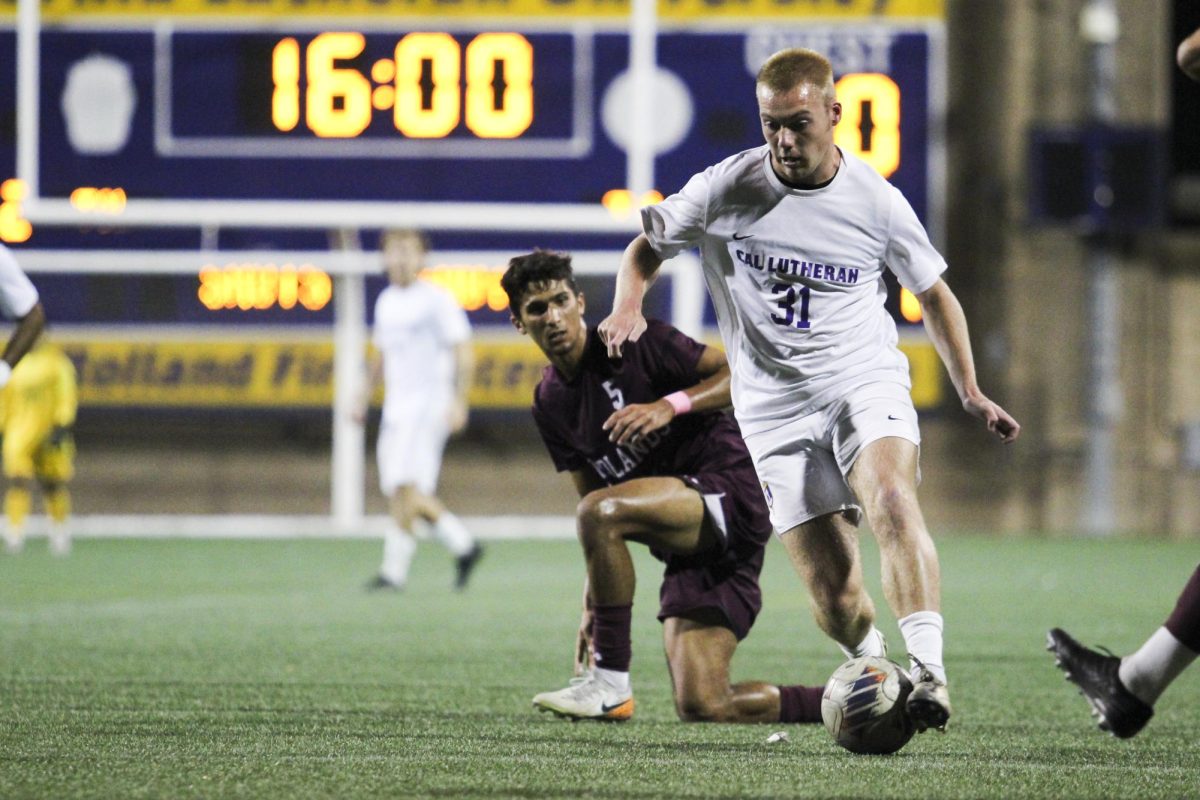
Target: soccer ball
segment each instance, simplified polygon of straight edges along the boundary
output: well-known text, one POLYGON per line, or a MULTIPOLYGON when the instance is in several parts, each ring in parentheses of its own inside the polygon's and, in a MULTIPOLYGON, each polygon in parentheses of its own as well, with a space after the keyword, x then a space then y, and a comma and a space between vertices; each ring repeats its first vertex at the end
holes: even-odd
POLYGON ((915 729, 905 710, 905 702, 913 687, 907 675, 899 665, 885 658, 860 656, 845 663, 837 669, 826 683, 821 704, 822 720, 837 743, 851 752, 863 754, 890 754, 902 748, 914 735, 915 729))

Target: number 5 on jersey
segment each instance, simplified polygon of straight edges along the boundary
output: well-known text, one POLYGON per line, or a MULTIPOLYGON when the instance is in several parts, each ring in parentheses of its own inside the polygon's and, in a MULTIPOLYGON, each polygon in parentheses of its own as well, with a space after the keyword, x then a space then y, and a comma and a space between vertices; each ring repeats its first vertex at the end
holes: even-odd
POLYGON ((771 290, 776 301, 774 305, 784 312, 782 316, 773 312, 770 315, 771 321, 778 325, 805 330, 810 329, 809 308, 811 289, 807 286, 798 287, 792 284, 777 282, 772 284, 771 290))
POLYGON ((614 385, 612 380, 602 382, 602 386, 612 401, 614 410, 619 410, 625 407, 625 403, 622 390, 614 385))

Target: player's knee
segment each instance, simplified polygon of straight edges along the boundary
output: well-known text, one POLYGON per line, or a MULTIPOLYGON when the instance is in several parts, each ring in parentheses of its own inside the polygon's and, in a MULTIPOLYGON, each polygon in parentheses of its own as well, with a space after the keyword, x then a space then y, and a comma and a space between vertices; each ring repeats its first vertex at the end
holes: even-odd
POLYGON ((876 488, 868 503, 870 522, 873 532, 902 532, 911 527, 913 520, 920 515, 915 495, 910 488, 898 483, 885 483, 876 488))
POLYGON ((580 537, 585 543, 598 541, 613 535, 619 525, 624 505, 621 499, 601 490, 591 492, 582 499, 577 508, 577 517, 580 537))
POLYGON ((723 698, 700 694, 677 695, 675 705, 678 718, 683 722, 693 723, 704 722, 723 722, 727 720, 730 714, 730 704, 727 698, 723 698))

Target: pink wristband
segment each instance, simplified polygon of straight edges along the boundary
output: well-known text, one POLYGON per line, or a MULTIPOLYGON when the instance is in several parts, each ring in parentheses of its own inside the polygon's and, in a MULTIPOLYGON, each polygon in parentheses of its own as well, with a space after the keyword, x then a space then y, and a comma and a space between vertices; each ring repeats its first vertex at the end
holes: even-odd
POLYGON ((683 389, 667 395, 662 398, 670 404, 674 410, 676 415, 686 414, 691 410, 692 406, 691 400, 683 389))

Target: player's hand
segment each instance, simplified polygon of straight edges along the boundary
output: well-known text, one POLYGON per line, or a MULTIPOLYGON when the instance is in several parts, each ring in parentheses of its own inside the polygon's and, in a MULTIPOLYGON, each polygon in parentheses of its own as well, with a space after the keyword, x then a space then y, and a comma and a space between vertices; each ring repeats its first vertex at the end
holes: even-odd
POLYGON ((469 414, 468 404, 458 399, 454 399, 451 404, 448 410, 447 423, 451 434, 455 434, 461 432, 466 426, 469 414))
POLYGON ((602 428, 609 432, 609 441, 621 446, 636 444, 640 438, 657 430, 668 424, 675 417, 675 410, 666 400, 661 399, 652 403, 629 405, 612 413, 603 424, 602 428))
POLYGON ((599 324, 598 331, 601 338, 606 344, 609 358, 620 357, 622 345, 627 341, 637 341, 647 328, 647 323, 640 308, 615 310, 599 324))
POLYGON ((574 662, 574 674, 577 678, 592 670, 594 666, 594 650, 591 633, 593 620, 593 615, 591 609, 584 609, 577 637, 574 662))
POLYGON ((1011 443, 1018 438, 1020 431, 1020 424, 1000 406, 985 396, 977 393, 969 396, 963 400, 963 407, 969 413, 985 421, 989 431, 994 433, 1005 443, 1011 443))

